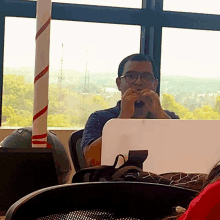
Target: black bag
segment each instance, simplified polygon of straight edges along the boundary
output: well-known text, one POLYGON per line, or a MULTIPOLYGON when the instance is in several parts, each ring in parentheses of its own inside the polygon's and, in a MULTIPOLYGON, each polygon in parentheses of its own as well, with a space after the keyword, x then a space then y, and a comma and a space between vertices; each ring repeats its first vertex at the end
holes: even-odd
POLYGON ((143 167, 143 163, 146 159, 148 155, 148 151, 147 150, 143 151, 129 151, 129 156, 127 161, 125 161, 125 159, 123 155, 119 154, 116 158, 114 164, 111 166, 101 165, 103 166, 96 166, 88 168, 83 169, 79 171, 73 176, 72 183, 87 182, 111 181, 133 181, 146 182, 166 184, 168 185, 172 182, 171 181, 158 175, 148 172, 143 172, 142 167, 143 167), (117 163, 120 156, 124 158, 124 164, 118 168, 116 168, 117 163))
POLYGON ((143 151, 129 151, 129 156, 126 162, 123 155, 119 154, 116 158, 114 164, 111 166, 106 166, 102 165, 83 169, 79 171, 73 176, 72 183, 87 182, 113 181, 136 181, 141 182, 156 183, 175 186, 192 190, 199 192, 202 190, 203 185, 207 178, 207 174, 199 173, 194 173, 172 172, 168 173, 156 174, 149 172, 143 172, 142 167, 143 167, 143 163, 146 159, 148 155, 148 151, 147 150, 143 151), (118 168, 116 168, 117 163, 120 156, 124 158, 124 164, 118 168))

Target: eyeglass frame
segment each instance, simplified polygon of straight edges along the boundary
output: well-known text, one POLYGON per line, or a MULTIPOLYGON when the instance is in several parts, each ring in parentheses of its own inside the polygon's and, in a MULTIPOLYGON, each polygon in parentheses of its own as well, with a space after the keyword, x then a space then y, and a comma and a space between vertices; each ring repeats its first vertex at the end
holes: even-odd
MULTIPOLYGON (((142 78, 141 74, 144 73, 148 73, 153 76, 153 81, 148 81, 153 83, 156 79, 153 73, 151 72, 137 72, 135 73, 140 73, 137 75, 137 79, 132 83, 128 82, 126 78, 126 76, 124 76, 129 72, 126 72, 125 75, 123 75, 118 78, 125 78, 126 82, 131 83, 129 84, 134 84, 138 79, 140 77, 142 82, 146 84, 142 79, 142 78)), ((135 72, 136 71, 133 71, 131 72, 135 72)))

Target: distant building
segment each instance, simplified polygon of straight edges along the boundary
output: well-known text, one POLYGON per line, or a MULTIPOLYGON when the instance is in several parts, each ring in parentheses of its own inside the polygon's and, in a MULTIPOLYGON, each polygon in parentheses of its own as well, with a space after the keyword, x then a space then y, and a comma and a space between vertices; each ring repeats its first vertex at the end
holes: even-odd
POLYGON ((107 87, 105 89, 106 94, 107 93, 117 93, 118 91, 118 89, 107 87))
POLYGON ((205 94, 198 94, 198 97, 205 97, 207 95, 205 94))
POLYGON ((106 97, 109 98, 110 98, 119 92, 119 90, 114 88, 108 87, 105 88, 106 97))

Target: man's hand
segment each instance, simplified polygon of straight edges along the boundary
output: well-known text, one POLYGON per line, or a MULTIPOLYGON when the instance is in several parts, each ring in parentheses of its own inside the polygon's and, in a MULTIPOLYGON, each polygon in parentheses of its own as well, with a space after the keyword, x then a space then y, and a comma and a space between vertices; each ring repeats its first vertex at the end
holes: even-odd
POLYGON ((141 99, 145 104, 145 108, 150 112, 156 116, 160 116, 164 112, 161 106, 158 94, 155 92, 149 89, 145 89, 140 91, 141 99))
POLYGON ((99 138, 93 142, 88 147, 87 145, 84 151, 84 154, 88 167, 93 166, 101 165, 101 153, 102 141, 102 137, 99 138))
POLYGON ((135 107, 134 103, 141 97, 139 93, 134 89, 133 88, 129 88, 123 95, 121 101, 121 111, 119 117, 120 118, 130 118, 134 115, 135 111, 135 107))

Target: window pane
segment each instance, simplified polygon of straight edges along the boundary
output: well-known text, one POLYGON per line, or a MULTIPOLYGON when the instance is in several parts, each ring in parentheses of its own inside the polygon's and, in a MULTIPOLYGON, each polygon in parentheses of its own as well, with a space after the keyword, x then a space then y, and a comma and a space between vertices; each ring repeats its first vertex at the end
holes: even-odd
MULTIPOLYGON (((49 94, 48 127, 72 127, 77 128, 84 127, 89 115, 96 110, 108 108, 115 106, 120 97, 120 93, 117 88, 115 81, 117 74, 118 65, 123 58, 133 53, 139 53, 140 47, 140 26, 106 24, 82 22, 62 21, 52 20, 51 29, 50 56, 49 94)), ((3 103, 3 111, 2 126, 26 126, 31 125, 32 120, 33 102, 33 88, 35 57, 35 44, 36 20, 27 18, 16 18, 6 17, 4 60, 3 103)))
POLYGON ((209 14, 220 14, 220 1, 218 0, 177 0, 164 0, 164 1, 163 9, 166 10, 172 11, 187 12, 202 13, 209 14))
POLYGON ((161 97, 164 108, 175 112, 183 119, 220 119, 220 72, 219 53, 220 47, 219 42, 220 32, 214 31, 191 30, 172 28, 163 28, 162 41, 161 78, 162 76, 161 87, 161 97))
MULTIPOLYGON (((75 4, 95 5, 104 6, 122 7, 129 8, 142 8, 142 0, 52 0, 52 2, 75 4)), ((29 0, 32 1, 37 1, 35 0, 29 0)))

